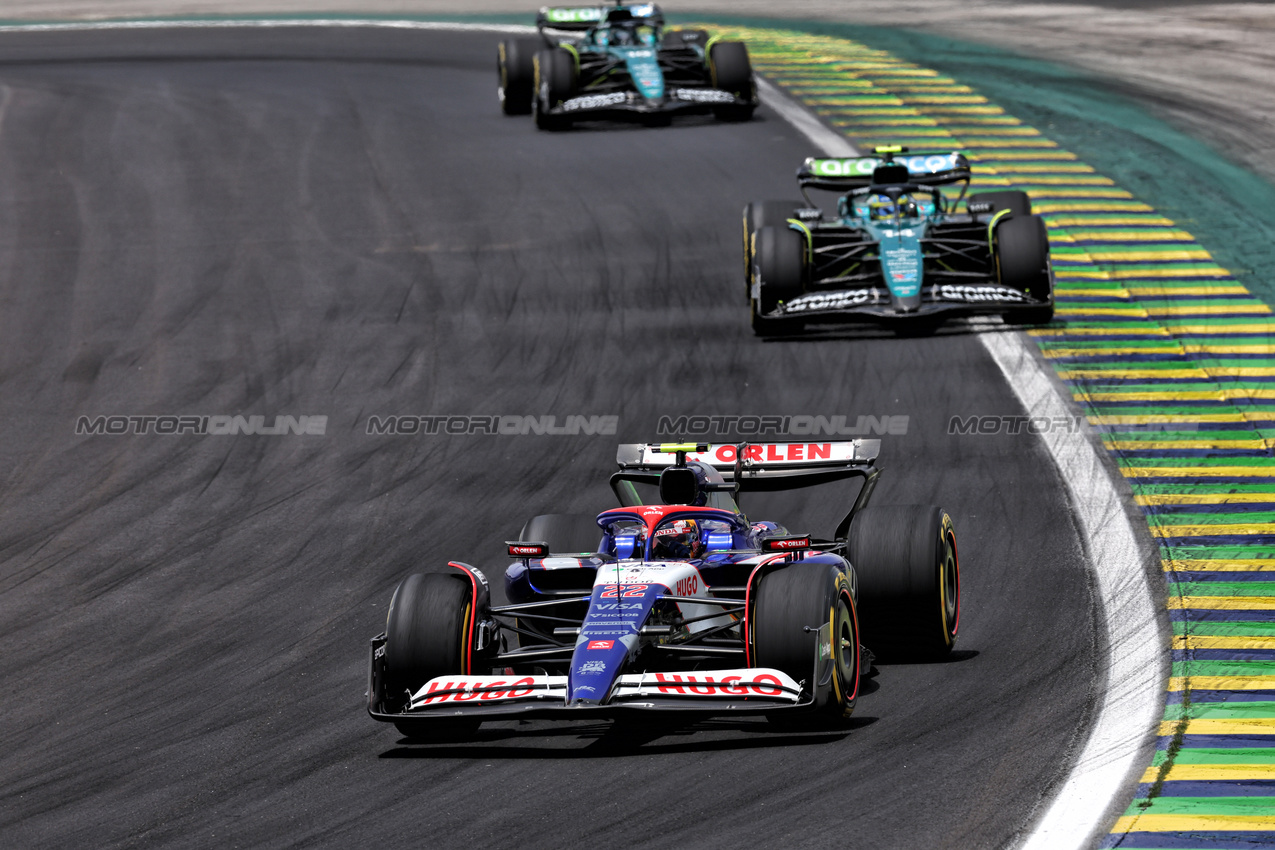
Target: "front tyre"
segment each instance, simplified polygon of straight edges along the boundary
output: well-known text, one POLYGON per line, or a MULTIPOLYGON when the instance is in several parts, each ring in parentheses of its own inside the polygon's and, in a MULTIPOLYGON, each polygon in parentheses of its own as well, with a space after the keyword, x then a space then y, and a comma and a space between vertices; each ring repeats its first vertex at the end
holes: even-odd
POLYGON ((574 95, 577 81, 577 71, 574 57, 566 50, 558 48, 541 51, 534 56, 533 72, 535 95, 533 101, 533 110, 536 126, 543 130, 561 130, 571 127, 571 118, 567 115, 552 112, 574 95))
POLYGON ((996 262, 1001 284, 1022 291, 1034 300, 1049 303, 1020 312, 1017 317, 1028 324, 1044 323, 1052 320, 1054 309, 1049 243, 1046 226, 1042 218, 1034 215, 1020 216, 1015 215, 998 223, 996 227, 996 262))
POLYGON ((531 113, 535 87, 534 59, 538 50, 542 49, 544 43, 537 39, 510 39, 499 42, 497 55, 499 83, 498 93, 502 111, 506 115, 523 115, 531 113))
POLYGON ((860 511, 852 521, 846 548, 858 582, 858 611, 865 645, 880 657, 916 660, 938 660, 949 654, 956 641, 960 609, 959 564, 952 520, 940 507, 911 505, 907 506, 870 506, 860 511))
POLYGON ((709 49, 708 60, 711 84, 716 89, 727 92, 748 103, 726 104, 714 107, 714 115, 721 121, 745 121, 751 119, 756 108, 753 74, 746 46, 739 42, 718 42, 709 49))
POLYGON ((751 325, 754 333, 761 336, 779 336, 799 332, 804 324, 798 319, 772 315, 785 304, 803 293, 807 261, 807 247, 804 235, 784 225, 761 227, 752 241, 753 256, 751 265, 753 278, 750 294, 751 325))
MULTIPOLYGON (((385 667, 386 694, 398 705, 405 706, 408 695, 438 676, 470 674, 471 666, 473 595, 470 583, 461 575, 432 573, 410 575, 399 584, 392 598, 387 619, 384 663, 385 667)), ((407 735, 407 728, 418 731, 436 728, 429 720, 418 724, 406 719, 398 728, 407 735)))
MULTIPOLYGON (((815 696, 817 710, 825 719, 840 721, 851 716, 857 698, 860 663, 860 639, 854 604, 846 577, 836 568, 827 564, 808 564, 797 562, 764 575, 759 582, 753 613, 752 636, 755 666, 781 670, 815 696), (820 631, 826 624, 829 644, 819 647, 820 631)), ((776 719, 782 721, 791 715, 777 714, 776 719)))
POLYGON ((795 211, 807 205, 802 201, 795 201, 764 200, 752 202, 746 205, 743 212, 743 245, 745 292, 745 300, 749 300, 752 283, 752 268, 753 240, 757 231, 768 225, 784 227, 788 219, 795 217, 795 211))

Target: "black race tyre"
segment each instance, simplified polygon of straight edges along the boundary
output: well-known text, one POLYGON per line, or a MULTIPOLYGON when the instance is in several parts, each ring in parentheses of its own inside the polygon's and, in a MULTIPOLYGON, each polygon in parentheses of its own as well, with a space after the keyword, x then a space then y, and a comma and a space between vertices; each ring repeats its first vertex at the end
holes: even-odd
POLYGON ((743 121, 751 118, 756 106, 751 102, 754 98, 752 68, 745 45, 739 42, 718 42, 709 49, 709 66, 711 82, 714 88, 731 93, 737 97, 750 102, 746 104, 730 104, 714 107, 714 114, 718 119, 728 121, 743 121))
POLYGON ((534 59, 537 52, 543 48, 543 42, 538 39, 510 39, 499 42, 498 49, 499 96, 502 112, 507 115, 523 115, 531 113, 535 89, 534 74, 534 59))
POLYGON ((469 650, 467 635, 473 601, 470 582, 463 576, 432 573, 410 575, 398 585, 391 600, 386 627, 385 661, 386 695, 400 704, 406 691, 414 692, 436 676, 468 674, 469 650))
POLYGON ((751 296, 753 239, 757 230, 766 225, 785 226, 786 220, 794 216, 795 210, 806 207, 803 201, 788 201, 766 200, 753 202, 746 205, 743 212, 743 241, 745 296, 746 302, 751 296))
POLYGON ((812 693, 825 692, 817 709, 827 718, 840 720, 850 717, 857 697, 860 660, 860 643, 854 605, 847 582, 838 569, 826 564, 794 563, 764 575, 759 582, 753 611, 752 638, 755 651, 753 663, 758 667, 779 669, 812 693), (817 668, 818 629, 825 624, 829 626, 831 665, 822 654, 817 668))
POLYGON ((768 226, 757 231, 753 244, 752 270, 754 278, 750 293, 751 326, 756 334, 769 336, 790 334, 799 331, 803 325, 800 320, 783 317, 767 317, 781 304, 801 295, 803 291, 807 261, 807 245, 804 235, 784 225, 768 226))
POLYGON ((548 544, 550 553, 565 554, 596 553, 601 537, 601 532, 593 515, 560 514, 554 515, 541 515, 534 517, 525 524, 519 536, 519 541, 534 542, 544 542, 548 544))
POLYGON ((971 195, 967 201, 967 207, 980 204, 989 205, 991 208, 979 210, 984 213, 993 213, 1008 210, 1015 216, 1027 216, 1032 214, 1032 208, 1030 199, 1026 192, 1015 190, 1005 190, 992 192, 982 192, 971 195))
POLYGON ((1032 215, 1022 217, 1014 216, 997 224, 995 231, 996 261, 1001 284, 1023 291, 1035 300, 1051 302, 1046 312, 1052 317, 1052 280, 1048 237, 1045 223, 1041 217, 1032 215))
POLYGON ((955 644, 959 620, 959 565, 952 521, 942 509, 932 506, 870 506, 854 517, 849 533, 848 554, 857 576, 858 610, 864 645, 881 658, 900 660, 937 660, 947 655, 955 644))
POLYGON ((571 123, 570 117, 562 114, 552 114, 551 110, 560 106, 575 94, 577 79, 577 71, 574 57, 567 51, 560 48, 541 51, 534 56, 533 69, 535 95, 533 101, 533 110, 537 127, 543 130, 567 129, 571 123))

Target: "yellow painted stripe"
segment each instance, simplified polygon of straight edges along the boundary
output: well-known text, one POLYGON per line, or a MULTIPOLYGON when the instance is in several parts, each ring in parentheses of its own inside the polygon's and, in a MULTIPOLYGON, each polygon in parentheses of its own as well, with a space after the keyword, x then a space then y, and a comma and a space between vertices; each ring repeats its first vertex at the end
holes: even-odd
MULTIPOLYGON (((1186 722, 1184 734, 1201 735, 1234 735, 1275 734, 1275 717, 1270 718, 1243 718, 1221 719, 1201 718, 1191 719, 1186 722)), ((1172 735, 1178 733, 1178 721, 1161 721, 1159 728, 1158 735, 1172 735)))
MULTIPOLYGON (((1275 649, 1275 636, 1216 636, 1174 635, 1171 647, 1176 650, 1203 649, 1275 649)), ((1265 722, 1275 725, 1275 718, 1271 718, 1265 722)))
MULTIPOLYGON (((1069 296, 1074 297, 1090 296, 1120 298, 1128 298, 1133 293, 1116 285, 1102 288, 1085 288, 1063 281, 1058 281, 1055 289, 1056 295, 1065 297, 1069 296)), ((1085 280, 1085 285, 1092 285, 1093 281, 1085 280)))
MULTIPOLYGON (((1168 558, 1161 562, 1166 570, 1215 570, 1221 572, 1245 570, 1255 570, 1263 572, 1275 569, 1275 558, 1168 558)), ((1260 493, 1230 493, 1230 497, 1243 496, 1245 501, 1256 501, 1247 497, 1260 496, 1260 493)), ((1266 497, 1275 496, 1275 493, 1266 493, 1266 497)), ((1146 498, 1144 495, 1136 498, 1146 498)))
POLYGON ((1143 425, 1147 424, 1196 422, 1203 423, 1236 423, 1245 421, 1241 413, 1192 414, 1150 414, 1128 415, 1092 415, 1088 417, 1089 423, 1097 425, 1143 425))
POLYGON ((1275 368, 1253 367, 1228 367, 1220 368, 1206 367, 1205 370, 1210 376, 1219 377, 1258 377, 1271 376, 1275 375, 1275 368))
POLYGON ((1094 328, 1078 327, 1034 329, 1027 332, 1029 336, 1038 337, 1061 336, 1104 336, 1119 335, 1162 336, 1168 338, 1170 333, 1163 327, 1142 325, 1130 325, 1129 327, 1111 328, 1094 328))
POLYGON ((1074 240, 1123 242, 1154 241, 1170 242, 1179 241, 1193 241, 1194 237, 1186 231, 1165 229, 1151 229, 1147 230, 1119 230, 1105 231, 1075 230, 1070 233, 1074 240))
POLYGON ((1201 380, 1207 380, 1208 376, 1202 369, 1079 369, 1061 370, 1057 372, 1060 379, 1067 380, 1096 379, 1144 379, 1167 378, 1195 378, 1201 380))
MULTIPOLYGON (((1171 610, 1197 609, 1202 610, 1275 610, 1275 597, 1183 596, 1185 597, 1170 596, 1166 603, 1166 607, 1171 610)), ((1274 681, 1275 677, 1267 677, 1274 681)))
MULTIPOLYGON (((1144 224, 1148 226, 1173 226, 1173 221, 1156 216, 1145 215, 1108 215, 1092 214, 1083 218, 1061 215, 1057 215, 1047 220, 1047 225, 1051 228, 1067 228, 1079 226, 1090 226, 1101 225, 1120 226, 1139 225, 1144 224)), ((1041 212, 1038 204, 1033 204, 1034 211, 1041 212)))
MULTIPOLYGON (((1275 331, 1275 324, 1269 323, 1253 323, 1218 325, 1199 325, 1166 323, 1166 330, 1185 335, 1229 333, 1269 334, 1275 331)), ((1128 331, 1120 330, 1111 333, 1128 333, 1128 331)))
POLYGON ((1045 349, 1042 353, 1045 358, 1059 358, 1092 357, 1099 358, 1135 354, 1182 354, 1182 349, 1175 345, 1116 348, 1085 348, 1081 347, 1069 348, 1057 348, 1045 349))
POLYGON ((1092 317, 1101 316, 1119 316, 1144 317, 1148 315, 1146 311, 1139 307, 1119 308, 1078 308, 1056 307, 1055 316, 1065 317, 1069 316, 1074 317, 1088 316, 1092 317))
MULTIPOLYGON (((1249 677, 1227 676, 1195 676, 1191 677, 1170 677, 1168 690, 1176 692, 1185 690, 1189 684, 1190 689, 1201 690, 1262 690, 1275 689, 1275 676, 1253 676, 1249 677)), ((1270 767, 1275 771, 1275 764, 1270 767)))
POLYGON ((1125 467, 1120 470, 1124 476, 1133 478, 1148 477, 1181 477, 1194 478, 1251 476, 1256 477, 1275 477, 1275 471, 1252 467, 1202 467, 1125 467))
POLYGON ((1202 441, 1188 440, 1145 441, 1141 440, 1104 440, 1104 444, 1109 450, 1122 451, 1188 449, 1266 449, 1270 445, 1262 439, 1243 440, 1206 440, 1202 441))
MULTIPOLYGON (((1254 535, 1275 534, 1275 523, 1235 523, 1237 524, 1165 525, 1152 525, 1151 530, 1153 536, 1162 537, 1230 535, 1254 535)), ((1226 599, 1230 597, 1206 597, 1212 599, 1226 599)), ((1245 599, 1266 597, 1241 597, 1245 599)))
POLYGON ((1195 249, 1160 251, 1114 251, 1095 249, 1088 252, 1095 261, 1136 261, 1141 260, 1150 261, 1213 260, 1212 254, 1203 249, 1195 249))
POLYGON ((1131 393, 1109 392, 1086 392, 1082 390, 1073 392, 1073 398, 1078 401, 1170 401, 1213 400, 1218 401, 1226 399, 1220 392, 1147 392, 1131 393))
POLYGON ((1249 290, 1242 285, 1229 283, 1214 285, 1183 287, 1155 286, 1146 286, 1130 287, 1128 291, 1132 295, 1144 297, 1165 296, 1199 295, 1203 296, 1228 294, 1243 295, 1250 294, 1249 290))
MULTIPOLYGON (((1135 503, 1142 505, 1190 504, 1234 504, 1275 502, 1275 493, 1185 493, 1183 494, 1146 494, 1134 495, 1135 503)), ((1275 570, 1275 560, 1265 561, 1259 559, 1253 563, 1270 563, 1275 570)), ((1214 563, 1210 560, 1203 560, 1199 563, 1214 563)))
MULTIPOLYGON (((1045 202, 1033 203, 1033 211, 1042 214, 1057 212, 1085 212, 1106 213, 1115 212, 1106 204, 1095 202, 1045 202)), ((1131 203, 1124 207, 1118 212, 1154 212, 1153 208, 1145 204, 1140 203, 1131 203)), ((1129 219, 1122 219, 1123 222, 1129 219)))
POLYGON ((1275 345, 1261 344, 1205 343, 1201 344, 1185 342, 1182 344, 1183 352, 1190 353, 1241 354, 1247 353, 1252 354, 1275 354, 1275 345))
POLYGON ((1275 829, 1275 813, 1267 815, 1201 814, 1192 815, 1178 814, 1148 814, 1126 815, 1119 818, 1112 830, 1113 833, 1133 831, 1142 832, 1183 832, 1275 829))
MULTIPOLYGON (((1275 764, 1237 764, 1174 764, 1167 773, 1166 779, 1170 781, 1196 781, 1219 780, 1235 781, 1271 779, 1275 777, 1275 764)), ((1140 780, 1145 783, 1159 780, 1160 766, 1152 766, 1147 768, 1140 780)), ((1243 757, 1241 753, 1237 753, 1237 758, 1243 757)))
MULTIPOLYGON (((1073 188, 1047 189, 1037 186, 1033 187, 1029 184, 1025 189, 1030 198, 1041 200, 1034 200, 1033 207, 1034 212, 1041 212, 1036 208, 1041 204, 1048 204, 1047 198, 1068 199, 1102 199, 1122 201, 1131 201, 1133 197, 1128 191, 1116 188, 1073 188)), ((1001 185, 1008 185, 1009 180, 1000 180, 1001 185)), ((1114 211, 1107 207, 1103 207, 1104 211, 1114 211)), ((984 182, 990 182, 992 178, 986 178, 984 182)))
POLYGON ((977 174, 990 173, 998 173, 998 169, 1004 171, 1023 174, 1050 173, 1093 173, 1094 169, 1089 165, 1081 163, 1035 163, 1025 162, 1023 163, 1015 163, 1009 166, 1001 166, 977 165, 972 168, 973 173, 977 174))
MULTIPOLYGON (((1052 151, 1035 151, 1019 153, 1015 152, 1003 151, 990 155, 984 154, 976 154, 971 157, 971 161, 980 163, 1040 159, 1063 160, 1077 160, 1077 155, 1067 151, 1056 150, 1052 151)), ((926 110, 933 115, 934 110, 926 110)))
POLYGON ((1149 316, 1199 315, 1229 315, 1242 316, 1266 314, 1271 314, 1271 309, 1266 304, 1249 304, 1251 305, 1199 306, 1146 307, 1146 311, 1149 316))

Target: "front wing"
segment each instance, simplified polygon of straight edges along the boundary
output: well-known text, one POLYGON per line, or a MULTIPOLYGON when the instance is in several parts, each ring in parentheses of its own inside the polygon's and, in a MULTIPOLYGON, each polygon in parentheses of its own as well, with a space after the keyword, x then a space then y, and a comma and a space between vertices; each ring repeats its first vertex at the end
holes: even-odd
MULTIPOLYGON (((780 670, 766 668, 621 674, 607 703, 567 705, 567 676, 531 675, 460 675, 437 677, 418 689, 400 711, 387 710, 381 669, 384 635, 373 639, 368 695, 368 713, 375 720, 398 723, 460 717, 495 719, 516 717, 569 719, 606 718, 646 711, 701 714, 762 714, 814 708, 817 699, 809 681, 797 682, 780 670)), ((812 677, 827 660, 826 656, 816 656, 812 677)))
POLYGON ((936 284, 923 287, 921 303, 917 309, 904 311, 896 307, 888 289, 881 287, 864 287, 807 293, 781 304, 763 318, 828 321, 862 320, 888 322, 904 322, 918 318, 978 315, 1011 315, 1016 312, 1050 306, 1052 301, 1035 299, 1020 290, 993 283, 973 284, 936 284))
POLYGON ((676 87, 670 89, 662 100, 652 101, 645 99, 635 90, 580 95, 567 100, 549 110, 550 115, 596 118, 661 113, 705 113, 716 107, 731 105, 747 106, 756 104, 754 100, 746 100, 726 91, 702 87, 676 87))

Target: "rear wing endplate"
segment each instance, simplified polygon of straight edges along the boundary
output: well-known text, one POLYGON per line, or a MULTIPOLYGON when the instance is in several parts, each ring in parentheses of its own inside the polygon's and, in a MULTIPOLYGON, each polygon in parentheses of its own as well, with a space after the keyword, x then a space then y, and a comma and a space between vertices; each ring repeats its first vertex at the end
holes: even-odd
MULTIPOLYGON (((836 158, 823 158, 809 157, 798 170, 797 178, 802 189, 810 188, 838 191, 871 186, 876 167, 887 164, 887 159, 878 157, 836 158)), ((968 183, 971 178, 971 170, 967 158, 959 152, 922 152, 892 156, 892 163, 907 166, 910 180, 918 185, 934 187, 962 182, 968 183)))

